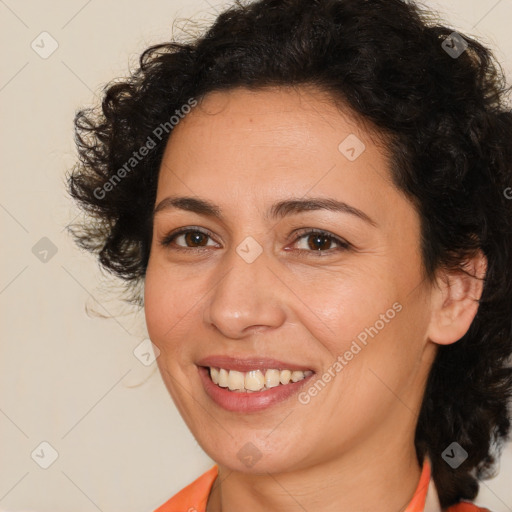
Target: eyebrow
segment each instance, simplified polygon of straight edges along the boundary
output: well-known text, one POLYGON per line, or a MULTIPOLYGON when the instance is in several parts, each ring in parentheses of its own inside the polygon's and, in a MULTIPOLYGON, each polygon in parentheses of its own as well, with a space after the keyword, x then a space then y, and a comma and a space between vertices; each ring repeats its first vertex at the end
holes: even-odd
MULTIPOLYGON (((303 199, 303 198, 283 200, 273 204, 266 215, 266 219, 273 219, 277 220, 289 215, 300 213, 307 211, 324 210, 348 214, 354 216, 375 227, 378 224, 364 212, 344 202, 329 198, 318 197, 303 199)), ((170 196, 160 201, 153 211, 153 217, 158 213, 164 210, 175 209, 183 210, 218 219, 224 222, 224 218, 221 208, 209 201, 190 196, 170 196)))

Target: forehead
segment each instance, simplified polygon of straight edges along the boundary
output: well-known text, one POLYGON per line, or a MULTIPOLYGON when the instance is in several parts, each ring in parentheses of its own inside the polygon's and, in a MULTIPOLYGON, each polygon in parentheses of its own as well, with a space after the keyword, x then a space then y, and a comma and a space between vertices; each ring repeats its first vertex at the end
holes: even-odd
MULTIPOLYGON (((204 137, 202 143, 211 141, 223 147, 234 146, 245 154, 252 149, 267 148, 274 152, 281 150, 307 151, 316 153, 329 148, 337 150, 338 144, 347 134, 358 132, 363 137, 370 136, 348 108, 339 108, 327 94, 311 87, 281 87, 250 90, 243 88, 212 92, 206 95, 192 112, 185 117, 173 131, 170 138, 170 145, 192 135, 204 137)), ((293 154, 286 152, 287 157, 292 158, 293 154)))
POLYGON ((187 186, 204 190, 211 190, 220 183, 233 187, 252 187, 255 192, 270 187, 279 189, 293 187, 294 192, 304 195, 310 187, 331 187, 335 185, 354 186, 368 187, 380 180, 390 182, 387 157, 374 132, 370 132, 348 109, 339 108, 328 95, 312 88, 269 88, 261 90, 238 89, 213 92, 205 96, 201 102, 174 127, 166 147, 159 178, 159 188, 176 188, 180 190, 187 186))
MULTIPOLYGON (((155 205, 167 198, 196 196, 222 211, 223 223, 234 231, 265 230, 276 224, 267 216, 275 204, 294 198, 332 199, 359 210, 378 223, 372 239, 374 246, 389 252, 418 251, 421 218, 411 202, 393 183, 386 148, 362 124, 340 111, 333 102, 328 102, 326 97, 292 91, 256 91, 235 90, 210 95, 176 126, 169 139, 161 166, 155 205), (346 153, 347 145, 358 150, 354 155, 346 153)), ((322 213, 322 221, 317 217, 310 223, 330 222, 331 226, 343 226, 354 238, 366 236, 358 229, 363 225, 353 217, 322 213)))

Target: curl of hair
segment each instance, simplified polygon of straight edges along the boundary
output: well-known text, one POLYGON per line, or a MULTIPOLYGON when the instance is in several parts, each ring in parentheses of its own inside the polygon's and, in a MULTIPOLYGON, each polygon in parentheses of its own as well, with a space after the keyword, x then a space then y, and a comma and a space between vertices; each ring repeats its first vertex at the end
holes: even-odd
MULTIPOLYGON (((478 479, 487 477, 495 462, 495 454, 509 434, 512 379, 512 202, 504 192, 512 186, 512 114, 506 103, 509 92, 498 64, 487 47, 465 34, 468 47, 456 60, 445 52, 441 44, 454 30, 439 23, 435 17, 412 3, 399 0, 262 0, 249 3, 238 2, 219 15, 207 31, 188 42, 171 42, 148 47, 141 56, 138 68, 127 78, 107 85, 100 109, 83 109, 74 118, 79 161, 68 178, 69 193, 88 214, 88 221, 70 228, 78 245, 97 254, 101 265, 133 288, 144 279, 151 246, 152 218, 158 174, 168 133, 150 153, 106 193, 104 187, 146 142, 156 127, 165 122, 191 98, 200 99, 210 91, 240 87, 255 89, 271 86, 314 85, 387 135, 393 182, 413 202, 421 217, 421 246, 426 278, 433 279, 437 268, 465 272, 465 260, 480 249, 487 257, 488 265, 478 312, 466 335, 454 344, 440 347, 430 373, 416 431, 416 449, 419 462, 428 453, 443 509, 463 499, 474 499, 479 491, 478 479), (454 441, 467 451, 469 457, 455 470, 445 463, 440 454, 454 441)), ((141 305, 141 296, 133 295, 132 301, 141 305)))

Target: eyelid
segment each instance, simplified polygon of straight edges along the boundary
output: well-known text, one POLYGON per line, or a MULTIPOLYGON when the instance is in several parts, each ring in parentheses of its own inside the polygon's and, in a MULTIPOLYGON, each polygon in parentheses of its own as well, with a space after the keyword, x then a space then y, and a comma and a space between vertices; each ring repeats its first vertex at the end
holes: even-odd
MULTIPOLYGON (((181 235, 185 234, 189 232, 199 232, 207 236, 214 241, 218 243, 215 239, 212 232, 204 228, 197 226, 192 225, 179 228, 170 232, 166 234, 159 240, 159 244, 165 247, 169 247, 174 240, 181 235)), ((186 250, 188 251, 196 249, 201 249, 201 247, 193 248, 195 247, 178 246, 174 246, 173 249, 176 250, 186 250)))
POLYGON ((294 234, 293 243, 295 243, 300 239, 307 235, 312 235, 316 234, 324 236, 330 239, 334 242, 338 244, 338 248, 321 251, 317 250, 313 250, 297 249, 298 252, 303 253, 312 253, 318 255, 322 253, 325 255, 342 250, 347 250, 354 247, 349 242, 342 238, 328 231, 322 229, 316 228, 303 228, 298 230, 294 234))
MULTIPOLYGON (((302 238, 308 235, 313 235, 318 234, 330 239, 334 243, 338 244, 338 248, 320 251, 318 250, 296 249, 295 251, 299 253, 312 253, 315 255, 327 255, 336 252, 353 248, 352 244, 328 231, 317 228, 302 228, 292 232, 292 243, 296 243, 302 238)), ((189 232, 198 232, 204 234, 216 243, 218 243, 212 233, 205 228, 191 225, 179 228, 163 236, 159 241, 160 245, 168 248, 174 240, 178 237, 189 232)), ((173 247, 173 250, 182 250, 186 251, 201 250, 207 246, 192 247, 180 246, 178 245, 173 247)))

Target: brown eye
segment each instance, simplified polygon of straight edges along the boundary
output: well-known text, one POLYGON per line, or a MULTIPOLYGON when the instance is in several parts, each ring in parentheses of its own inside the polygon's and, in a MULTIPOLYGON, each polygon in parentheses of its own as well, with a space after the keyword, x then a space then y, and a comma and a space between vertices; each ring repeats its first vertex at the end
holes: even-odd
POLYGON ((196 244, 200 246, 202 246, 206 245, 208 236, 201 232, 197 231, 188 231, 187 233, 183 235, 183 237, 185 241, 188 246, 193 246, 196 244))
POLYGON ((297 237, 296 242, 298 246, 298 250, 302 252, 311 252, 314 254, 318 254, 324 252, 336 252, 342 250, 350 249, 350 244, 347 242, 327 232, 316 230, 308 230, 310 231, 303 232, 297 237))
POLYGON ((183 249, 184 250, 198 248, 215 245, 209 234, 200 230, 187 228, 189 229, 183 229, 177 232, 171 233, 161 240, 160 244, 165 247, 171 247, 179 250, 183 249))
POLYGON ((308 243, 308 247, 313 250, 325 250, 329 249, 332 242, 332 238, 327 236, 318 234, 316 234, 307 236, 308 243))

